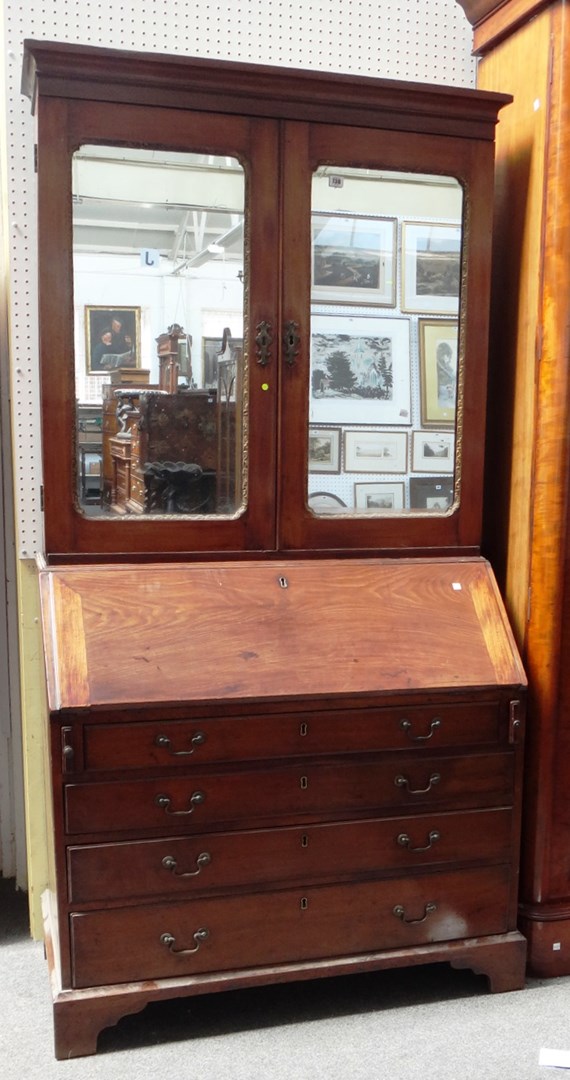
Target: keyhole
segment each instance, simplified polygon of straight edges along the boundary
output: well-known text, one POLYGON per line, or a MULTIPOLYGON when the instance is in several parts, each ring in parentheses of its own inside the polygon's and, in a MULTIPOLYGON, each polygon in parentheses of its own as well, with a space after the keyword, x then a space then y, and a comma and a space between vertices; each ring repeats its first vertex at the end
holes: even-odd
POLYGON ((308 725, 305 721, 300 724, 300 735, 303 737, 307 735, 308 733, 308 725))
POLYGON ((285 589, 288 588, 288 581, 286 577, 282 576, 278 577, 278 582, 281 588, 285 589))
POLYGON ((303 834, 301 840, 301 844, 303 848, 307 848, 308 846, 308 836, 305 834, 303 834))
POLYGON ((308 900, 306 897, 302 897, 300 903, 300 907, 302 911, 307 910, 308 906, 308 900))
POLYGON ((308 779, 305 775, 300 778, 300 786, 302 790, 306 790, 308 787, 308 779))

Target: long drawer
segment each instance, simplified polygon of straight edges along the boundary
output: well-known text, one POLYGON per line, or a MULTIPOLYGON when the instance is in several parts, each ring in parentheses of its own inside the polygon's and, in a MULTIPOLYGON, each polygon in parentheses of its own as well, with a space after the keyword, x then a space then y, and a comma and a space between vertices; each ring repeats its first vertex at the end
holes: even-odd
POLYGON ((415 869, 419 867, 478 861, 490 863, 509 860, 511 848, 512 814, 508 809, 459 813, 419 815, 411 819, 403 817, 308 826, 207 834, 189 838, 173 837, 157 840, 72 846, 68 850, 68 875, 69 897, 71 904, 170 896, 265 884, 341 880, 352 876, 415 869))
POLYGON ((84 731, 85 769, 90 770, 107 770, 173 766, 186 767, 190 759, 196 764, 333 753, 355 753, 382 750, 405 750, 415 746, 449 747, 470 745, 497 744, 500 736, 500 707, 498 702, 467 703, 461 702, 455 704, 332 711, 207 719, 86 725, 84 731))
POLYGON ((448 804, 449 809, 483 808, 498 805, 511 805, 513 780, 513 754, 493 753, 440 757, 409 755, 361 761, 310 762, 288 767, 214 772, 196 770, 186 777, 171 776, 145 780, 69 784, 65 786, 65 818, 68 833, 73 834, 168 828, 195 832, 226 821, 230 827, 236 822, 250 821, 259 825, 263 819, 328 815, 345 816, 399 808, 413 809, 448 804))
POLYGON ((431 874, 389 880, 213 898, 70 915, 74 987, 80 987, 171 977, 355 954, 506 932, 508 926, 509 868, 500 866, 481 869, 431 874))

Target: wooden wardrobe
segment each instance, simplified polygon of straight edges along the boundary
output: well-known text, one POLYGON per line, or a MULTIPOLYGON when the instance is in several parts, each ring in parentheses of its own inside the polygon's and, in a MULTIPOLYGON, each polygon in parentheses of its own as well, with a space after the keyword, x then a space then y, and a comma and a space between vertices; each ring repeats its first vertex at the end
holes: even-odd
POLYGON ((479 57, 479 86, 512 94, 514 101, 504 109, 497 137, 494 248, 493 301, 490 341, 491 370, 484 548, 496 569, 529 677, 529 724, 527 748, 522 859, 521 926, 529 942, 529 969, 538 976, 570 974, 570 637, 569 434, 570 428, 568 302, 568 269, 570 261, 570 197, 568 179, 570 156, 570 33, 566 2, 461 0, 474 29, 475 52, 479 57))

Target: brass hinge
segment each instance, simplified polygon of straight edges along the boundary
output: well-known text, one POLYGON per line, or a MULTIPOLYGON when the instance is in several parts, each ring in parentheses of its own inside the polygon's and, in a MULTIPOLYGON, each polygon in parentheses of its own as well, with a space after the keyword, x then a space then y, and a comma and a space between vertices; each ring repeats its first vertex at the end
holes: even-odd
POLYGON ((39 496, 40 494, 40 511, 44 512, 44 488, 43 483, 40 487, 39 496))
POLYGON ((518 742, 522 732, 522 728, 521 705, 520 701, 517 699, 511 701, 509 707, 509 743, 514 744, 518 742))
POLYGON ((35 144, 34 145, 34 171, 37 175, 38 169, 38 147, 37 143, 35 144))

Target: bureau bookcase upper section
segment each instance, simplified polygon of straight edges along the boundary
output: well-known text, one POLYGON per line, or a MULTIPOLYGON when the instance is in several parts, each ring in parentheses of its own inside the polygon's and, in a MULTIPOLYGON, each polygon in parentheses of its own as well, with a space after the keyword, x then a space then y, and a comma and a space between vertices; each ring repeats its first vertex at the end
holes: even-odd
POLYGON ((377 79, 28 41, 22 82, 38 117, 40 328, 46 550, 49 559, 196 556, 205 553, 477 553, 480 544, 495 124, 506 95, 377 79))

